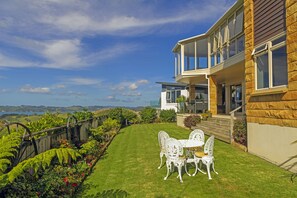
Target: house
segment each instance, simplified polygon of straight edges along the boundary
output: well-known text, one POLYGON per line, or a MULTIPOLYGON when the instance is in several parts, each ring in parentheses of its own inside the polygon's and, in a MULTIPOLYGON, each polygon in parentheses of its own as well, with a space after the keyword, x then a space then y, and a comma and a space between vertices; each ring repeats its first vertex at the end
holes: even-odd
MULTIPOLYGON (((248 133, 248 151, 276 164, 288 167, 297 161, 297 157, 291 158, 297 154, 297 143, 293 142, 297 140, 297 0, 238 0, 208 31, 203 34, 184 39, 177 42, 173 49, 175 57, 175 82, 188 84, 189 90, 189 98, 195 97, 192 93, 192 84, 207 84, 209 96, 208 107, 213 115, 229 115, 232 111, 246 116, 248 133)), ((293 167, 297 171, 297 166, 293 167)))
MULTIPOLYGON (((177 112, 179 111, 178 104, 176 99, 180 97, 181 96, 185 96, 185 98, 188 98, 189 94, 189 89, 187 85, 187 84, 180 83, 162 82, 155 82, 162 85, 161 98, 160 96, 161 103, 160 101, 161 106, 161 110, 163 110, 174 109, 176 113, 177 112)), ((207 101, 208 96, 207 93, 207 86, 205 85, 194 85, 192 89, 190 90, 193 90, 194 100, 193 105, 195 108, 195 102, 197 101, 202 102, 207 101)), ((192 102, 188 102, 189 105, 192 102)))

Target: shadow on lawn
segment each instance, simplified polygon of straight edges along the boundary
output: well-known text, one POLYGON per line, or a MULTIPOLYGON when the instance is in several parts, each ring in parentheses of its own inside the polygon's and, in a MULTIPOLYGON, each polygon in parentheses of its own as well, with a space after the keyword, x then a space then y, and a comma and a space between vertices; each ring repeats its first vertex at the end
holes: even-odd
POLYGON ((100 192, 86 197, 94 198, 92 197, 101 198, 124 198, 129 196, 129 193, 123 190, 119 189, 111 189, 109 190, 105 190, 101 192, 100 192))
MULTIPOLYGON (((295 160, 297 159, 297 155, 293 155, 295 156, 292 156, 287 160, 280 164, 279 167, 284 167, 286 170, 291 171, 291 169, 297 165, 297 161, 296 161, 292 163, 289 163, 293 161, 291 160, 295 160)), ((297 173, 292 173, 291 175, 290 173, 291 182, 294 182, 295 177, 297 177, 297 173)), ((297 140, 291 143, 292 144, 297 144, 297 140)))

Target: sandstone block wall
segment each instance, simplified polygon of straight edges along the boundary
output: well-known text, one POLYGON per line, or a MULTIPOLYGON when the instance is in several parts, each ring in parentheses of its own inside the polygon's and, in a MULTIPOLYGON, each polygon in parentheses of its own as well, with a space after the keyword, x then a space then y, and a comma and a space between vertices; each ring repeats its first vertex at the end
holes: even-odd
POLYGON ((255 66, 253 58, 251 54, 254 47, 253 20, 253 0, 244 0, 244 10, 245 20, 244 24, 245 32, 245 70, 246 92, 246 101, 247 105, 246 107, 247 121, 254 123, 267 124, 292 127, 297 127, 297 0, 286 0, 286 16, 287 38, 287 52, 288 74, 288 89, 282 93, 267 94, 261 95, 252 95, 255 91, 255 66))

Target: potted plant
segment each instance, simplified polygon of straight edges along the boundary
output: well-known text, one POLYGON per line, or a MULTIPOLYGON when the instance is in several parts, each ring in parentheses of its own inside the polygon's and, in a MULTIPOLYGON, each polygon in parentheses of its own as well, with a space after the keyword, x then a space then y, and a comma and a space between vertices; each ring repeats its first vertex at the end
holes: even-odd
POLYGON ((182 95, 180 96, 176 99, 176 101, 178 104, 177 109, 178 107, 178 112, 183 113, 185 113, 186 105, 186 100, 187 100, 185 96, 182 95))

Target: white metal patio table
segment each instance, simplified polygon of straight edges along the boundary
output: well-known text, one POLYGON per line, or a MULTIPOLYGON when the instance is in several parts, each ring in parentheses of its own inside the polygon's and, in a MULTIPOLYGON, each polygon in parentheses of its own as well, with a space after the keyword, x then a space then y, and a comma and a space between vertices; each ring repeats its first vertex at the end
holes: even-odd
MULTIPOLYGON (((198 147, 202 147, 204 144, 204 142, 198 140, 188 139, 181 139, 179 140, 178 140, 181 144, 186 150, 186 157, 187 157, 186 161, 187 163, 191 163, 194 162, 194 158, 190 158, 190 154, 194 154, 190 150, 198 147)), ((185 170, 188 175, 191 176, 188 172, 185 164, 185 170)), ((197 168, 200 172, 204 173, 204 172, 197 167, 197 168)))

